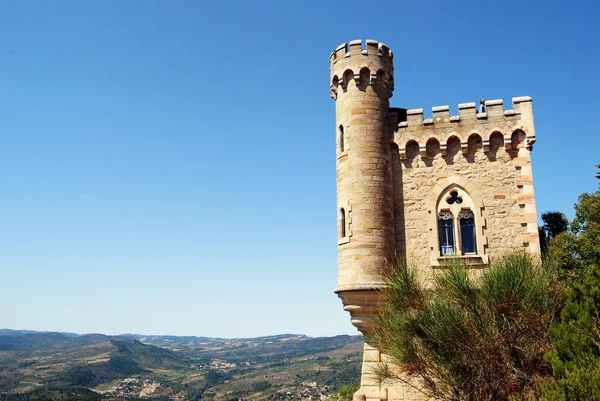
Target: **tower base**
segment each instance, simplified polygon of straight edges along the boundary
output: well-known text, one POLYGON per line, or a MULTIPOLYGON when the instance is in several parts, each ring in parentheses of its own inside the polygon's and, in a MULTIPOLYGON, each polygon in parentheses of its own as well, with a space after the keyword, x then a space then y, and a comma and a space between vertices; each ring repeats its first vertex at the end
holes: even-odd
POLYGON ((420 391, 418 382, 407 378, 405 382, 384 383, 380 386, 374 379, 372 372, 380 363, 386 361, 386 355, 381 353, 380 351, 371 345, 365 339, 361 379, 361 388, 354 394, 353 401, 418 401, 433 400, 420 391))
POLYGON ((418 382, 407 378, 405 382, 384 383, 380 386, 374 378, 373 372, 381 362, 385 362, 387 357, 371 344, 368 339, 379 309, 384 301, 380 291, 372 287, 341 290, 336 291, 344 306, 344 310, 350 312, 352 324, 365 336, 361 377, 361 388, 354 394, 353 401, 422 401, 430 399, 419 390, 418 382))

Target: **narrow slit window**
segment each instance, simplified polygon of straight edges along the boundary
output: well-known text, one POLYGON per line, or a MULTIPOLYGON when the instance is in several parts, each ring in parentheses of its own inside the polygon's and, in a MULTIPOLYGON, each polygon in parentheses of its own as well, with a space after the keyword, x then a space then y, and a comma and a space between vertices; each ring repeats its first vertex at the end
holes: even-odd
POLYGON ((476 245, 475 226, 474 213, 470 210, 462 210, 459 214, 460 233, 461 239, 461 246, 463 255, 476 253, 476 245))
POLYGON ((344 208, 341 208, 340 211, 340 238, 342 238, 346 237, 346 219, 345 212, 344 208))
POLYGON ((451 212, 447 211, 441 211, 438 216, 439 233, 441 256, 454 255, 454 218, 451 212))
POLYGON ((344 152, 345 151, 344 134, 344 130, 342 125, 340 125, 339 128, 339 146, 340 152, 344 152))

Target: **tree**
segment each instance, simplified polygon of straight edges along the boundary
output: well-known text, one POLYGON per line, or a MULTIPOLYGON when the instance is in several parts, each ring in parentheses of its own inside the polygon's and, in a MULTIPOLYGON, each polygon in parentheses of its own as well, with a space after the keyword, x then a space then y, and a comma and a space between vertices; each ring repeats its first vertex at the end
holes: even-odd
POLYGON ((382 291, 387 302, 377 322, 372 338, 379 348, 390 357, 391 364, 381 364, 374 373, 380 382, 391 380, 405 381, 404 375, 421 380, 422 391, 430 397, 451 401, 506 400, 516 396, 528 396, 534 393, 538 383, 551 374, 550 366, 543 357, 550 347, 547 331, 562 302, 562 287, 554 277, 524 254, 506 256, 492 265, 479 280, 473 279, 464 264, 454 263, 434 279, 430 289, 424 286, 415 269, 399 267, 387 278, 387 287, 382 291))
POLYGON ((261 392, 265 390, 271 386, 271 384, 267 381, 262 381, 254 383, 253 388, 255 391, 259 391, 261 392))
POLYGON ((548 241, 545 256, 549 263, 554 264, 563 279, 570 283, 582 280, 587 269, 591 266, 600 267, 600 189, 593 193, 584 193, 579 196, 578 202, 575 206, 575 217, 569 226, 568 231, 559 233, 548 241))
POLYGON ((544 398, 551 400, 600 400, 600 268, 593 267, 586 275, 585 279, 568 290, 566 303, 560 314, 560 322, 553 325, 550 330, 550 336, 554 348, 546 354, 546 360, 550 362, 558 381, 546 385, 543 390, 544 398))
POLYGON ((343 385, 339 388, 338 392, 331 397, 330 400, 335 401, 352 401, 354 393, 358 391, 360 387, 360 383, 352 383, 354 384, 343 385))
POLYGON ((215 386, 219 385, 223 383, 227 380, 231 378, 230 374, 213 369, 209 369, 205 375, 206 386, 209 388, 215 386))
POLYGON ((579 198, 579 202, 575 206, 575 218, 571 225, 571 234, 562 238, 560 236, 550 242, 548 255, 560 255, 559 265, 563 268, 575 266, 580 274, 570 281, 570 287, 567 291, 566 303, 560 314, 560 321, 552 325, 550 332, 553 348, 546 355, 546 360, 551 363, 556 380, 543 386, 543 400, 600 400, 600 190, 592 194, 584 193, 579 198))
POLYGON ((569 226, 569 222, 565 216, 562 212, 550 211, 542 214, 542 221, 545 223, 540 227, 539 231, 541 248, 543 252, 546 252, 547 246, 548 241, 556 237, 560 234, 567 231, 569 226))
POLYGON ((578 204, 575 207, 575 218, 571 226, 574 234, 578 236, 578 256, 587 264, 600 267, 600 190, 592 194, 586 193, 580 195, 578 204))

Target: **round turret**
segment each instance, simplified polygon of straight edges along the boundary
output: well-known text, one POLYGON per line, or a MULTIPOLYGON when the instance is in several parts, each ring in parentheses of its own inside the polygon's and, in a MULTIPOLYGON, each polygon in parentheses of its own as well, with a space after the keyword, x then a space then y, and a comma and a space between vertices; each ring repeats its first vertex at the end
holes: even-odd
POLYGON ((393 265, 395 253, 394 218, 391 149, 391 132, 389 118, 389 100, 393 91, 393 54, 386 45, 368 39, 364 50, 361 41, 354 41, 340 46, 330 55, 330 92, 336 103, 336 168, 337 184, 339 264, 338 285, 335 290, 352 316, 352 323, 364 332, 370 318, 381 300, 377 290, 383 285, 382 274, 393 265))

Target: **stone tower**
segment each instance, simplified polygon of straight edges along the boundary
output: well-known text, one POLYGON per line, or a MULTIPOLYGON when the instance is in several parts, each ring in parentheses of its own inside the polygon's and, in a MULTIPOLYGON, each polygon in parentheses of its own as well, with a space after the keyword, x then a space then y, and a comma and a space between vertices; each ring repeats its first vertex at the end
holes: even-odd
POLYGON ((535 138, 531 97, 513 98, 513 110, 504 110, 502 100, 491 100, 478 112, 475 103, 459 104, 459 116, 450 116, 448 106, 433 107, 432 118, 424 119, 423 109, 390 108, 389 101, 394 89, 393 53, 386 45, 370 40, 364 44, 359 40, 340 45, 330 56, 330 93, 336 104, 336 158, 338 237, 338 285, 335 290, 350 314, 352 324, 365 335, 361 388, 354 399, 381 400, 423 400, 422 394, 406 383, 380 388, 370 377, 370 371, 386 357, 369 344, 368 336, 372 321, 382 300, 377 290, 383 285, 383 273, 392 267, 396 258, 420 267, 427 278, 450 258, 460 258, 477 270, 486 266, 492 257, 522 248, 533 254, 540 254, 530 154, 535 138))

